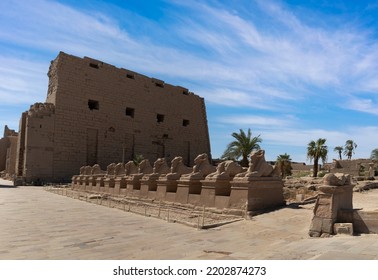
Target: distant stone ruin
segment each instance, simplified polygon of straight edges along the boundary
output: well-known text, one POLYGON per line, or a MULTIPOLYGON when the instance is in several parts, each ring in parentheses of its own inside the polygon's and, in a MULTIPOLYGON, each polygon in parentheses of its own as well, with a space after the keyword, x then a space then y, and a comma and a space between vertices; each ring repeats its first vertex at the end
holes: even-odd
POLYGON ((0 176, 6 178, 11 179, 14 177, 17 161, 16 163, 17 147, 18 135, 15 131, 10 129, 5 125, 3 138, 0 138, 0 176))
POLYGON ((338 160, 334 159, 332 163, 324 167, 329 170, 330 173, 342 173, 349 174, 356 177, 360 176, 365 177, 370 177, 374 176, 374 171, 372 174, 371 172, 375 170, 371 170, 370 171, 370 166, 375 165, 373 164, 371 159, 362 159, 342 160, 338 160))

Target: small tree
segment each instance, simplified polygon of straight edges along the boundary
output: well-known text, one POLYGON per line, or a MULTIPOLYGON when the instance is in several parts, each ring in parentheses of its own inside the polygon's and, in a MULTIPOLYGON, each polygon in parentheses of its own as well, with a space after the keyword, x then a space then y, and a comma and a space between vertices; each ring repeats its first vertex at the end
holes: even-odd
POLYGON ((374 176, 377 176, 378 174, 378 165, 377 167, 378 159, 378 148, 371 150, 371 152, 370 159, 376 164, 372 165, 374 166, 374 176))
POLYGON ((323 165, 327 158, 328 148, 325 144, 326 140, 326 139, 319 138, 316 142, 312 141, 308 143, 307 152, 307 157, 310 161, 314 160, 313 177, 317 177, 319 160, 320 159, 321 159, 323 163, 323 165))
POLYGON ((361 164, 359 164, 359 176, 365 176, 365 166, 361 164))
POLYGON ((352 140, 347 140, 344 146, 345 150, 344 151, 344 155, 346 155, 349 160, 352 158, 352 154, 354 154, 354 150, 357 148, 357 144, 352 140))
POLYGON ((342 155, 343 147, 341 146, 336 146, 334 149, 334 151, 338 153, 340 161, 341 159, 342 161, 342 155))
POLYGON ((232 135, 236 140, 228 144, 228 145, 222 156, 224 158, 236 160, 242 156, 241 164, 244 168, 248 166, 248 156, 252 151, 260 149, 259 143, 263 142, 259 135, 256 137, 252 137, 251 129, 248 129, 247 135, 241 128, 239 133, 234 132, 232 135))
POLYGON ((377 148, 373 150, 372 150, 370 158, 372 161, 378 162, 378 148, 377 148))
POLYGON ((277 156, 276 165, 277 165, 280 171, 282 178, 286 178, 284 177, 289 176, 293 173, 291 171, 292 169, 291 164, 291 160, 290 155, 289 155, 286 153, 282 155, 277 156))
POLYGON ((139 165, 144 159, 143 155, 138 154, 133 158, 133 162, 135 166, 139 166, 139 165))

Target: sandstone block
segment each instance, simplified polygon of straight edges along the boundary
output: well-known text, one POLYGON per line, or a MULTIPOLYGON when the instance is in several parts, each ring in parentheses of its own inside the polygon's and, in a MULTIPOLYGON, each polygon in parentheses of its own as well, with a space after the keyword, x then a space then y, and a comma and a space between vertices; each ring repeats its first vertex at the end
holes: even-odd
POLYGON ((353 224, 351 223, 335 223, 334 226, 334 233, 336 234, 340 234, 353 235, 353 224))

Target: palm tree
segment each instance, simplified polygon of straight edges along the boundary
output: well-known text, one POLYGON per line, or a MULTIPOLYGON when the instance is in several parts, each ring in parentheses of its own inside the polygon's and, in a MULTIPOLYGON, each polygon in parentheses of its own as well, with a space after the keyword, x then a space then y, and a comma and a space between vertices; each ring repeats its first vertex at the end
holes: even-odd
POLYGON ((371 154, 370 159, 376 162, 378 162, 378 148, 377 148, 373 150, 372 150, 371 154))
POLYGON ((342 155, 343 147, 341 146, 337 146, 334 148, 334 152, 337 152, 339 155, 339 159, 342 160, 342 155))
POLYGON ((313 177, 317 177, 319 159, 321 159, 323 163, 323 165, 327 158, 328 148, 325 144, 326 140, 326 139, 319 138, 316 142, 312 141, 308 143, 307 152, 307 157, 311 162, 312 158, 314 160, 313 177))
POLYGON ((252 137, 251 129, 248 129, 247 135, 241 128, 239 133, 234 132, 232 135, 236 140, 228 144, 228 145, 221 158, 226 158, 236 160, 242 156, 241 164, 244 168, 248 166, 248 155, 254 150, 259 150, 260 148, 259 144, 262 140, 259 135, 256 137, 252 137))
POLYGON ((354 155, 354 151, 357 147, 357 144, 352 140, 347 140, 344 146, 345 147, 344 154, 345 155, 346 155, 349 160, 351 159, 352 155, 353 153, 354 155))
POLYGON ((135 166, 139 166, 139 165, 144 159, 143 155, 139 154, 138 154, 133 158, 133 162, 135 166))
POLYGON ((282 178, 286 178, 284 177, 289 176, 293 173, 291 171, 292 169, 291 164, 291 160, 290 155, 289 155, 286 153, 282 155, 277 156, 276 165, 277 165, 281 173, 282 178))

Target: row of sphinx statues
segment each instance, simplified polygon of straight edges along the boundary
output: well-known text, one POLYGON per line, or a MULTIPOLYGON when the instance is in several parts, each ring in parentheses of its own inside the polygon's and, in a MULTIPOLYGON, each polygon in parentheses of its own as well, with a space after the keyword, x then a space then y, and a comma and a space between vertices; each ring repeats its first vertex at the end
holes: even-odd
POLYGON ((237 162, 227 160, 219 163, 216 167, 210 164, 208 155, 204 153, 197 156, 194 160, 194 167, 189 167, 185 165, 182 157, 176 157, 171 161, 169 166, 164 158, 159 158, 151 165, 149 160, 145 159, 137 165, 131 160, 125 164, 121 163, 108 165, 106 170, 101 170, 99 165, 81 167, 80 174, 72 177, 72 188, 92 192, 107 193, 115 195, 123 195, 141 198, 155 199, 183 204, 202 205, 208 207, 242 209, 247 205, 247 211, 259 211, 263 209, 282 205, 284 201, 283 196, 283 186, 282 181, 277 174, 276 169, 265 161, 264 150, 251 153, 248 168, 240 166, 237 162))
POLYGON ((181 180, 229 180, 234 178, 265 177, 279 176, 278 170, 266 162, 264 149, 251 153, 250 157, 249 168, 244 168, 237 163, 231 160, 227 160, 220 163, 216 167, 210 164, 207 153, 199 154, 194 160, 194 166, 191 168, 186 166, 183 161, 183 158, 179 156, 174 158, 169 166, 164 158, 159 158, 151 165, 149 159, 144 159, 137 166, 132 160, 125 164, 121 163, 112 163, 107 166, 107 170, 102 170, 98 164, 91 166, 82 166, 80 169, 80 175, 101 175, 109 177, 117 177, 138 176, 152 179, 181 180))

